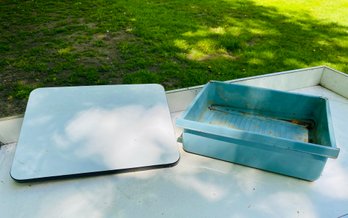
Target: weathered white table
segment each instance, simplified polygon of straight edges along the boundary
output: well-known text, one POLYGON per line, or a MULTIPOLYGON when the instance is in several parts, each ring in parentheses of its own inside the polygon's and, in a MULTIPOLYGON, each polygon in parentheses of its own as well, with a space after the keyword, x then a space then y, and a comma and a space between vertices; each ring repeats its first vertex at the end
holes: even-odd
MULTIPOLYGON (((21 122, 21 118, 4 119, 0 120, 0 141, 6 144, 0 148, 0 217, 91 217, 95 218, 118 217, 348 217, 348 76, 326 67, 311 68, 231 81, 246 84, 285 90, 316 95, 325 96, 329 98, 337 146, 341 149, 338 159, 329 159, 321 177, 314 182, 308 182, 259 170, 195 155, 184 152, 180 143, 177 144, 181 157, 177 165, 172 167, 152 170, 74 179, 56 180, 32 183, 18 183, 11 178, 9 174, 21 122)), ((178 117, 197 93, 201 87, 193 87, 187 89, 175 90, 167 93, 172 119, 178 117)), ((181 130, 176 127, 176 137, 180 136, 181 130)))

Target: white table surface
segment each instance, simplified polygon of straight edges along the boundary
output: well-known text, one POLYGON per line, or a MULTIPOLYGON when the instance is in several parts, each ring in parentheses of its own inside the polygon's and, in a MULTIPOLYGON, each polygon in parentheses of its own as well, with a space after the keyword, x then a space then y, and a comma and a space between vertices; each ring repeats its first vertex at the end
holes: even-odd
MULTIPOLYGON (((174 167, 127 173, 84 178, 31 183, 16 183, 9 175, 16 144, 12 143, 1 147, 0 152, 0 217, 89 217, 98 218, 121 217, 326 217, 348 217, 348 100, 319 86, 294 91, 305 93, 329 97, 337 146, 341 149, 338 159, 329 159, 320 178, 314 182, 310 182, 258 170, 226 162, 215 160, 184 152, 180 143, 177 143, 181 156, 178 164, 174 167)), ((180 111, 171 115, 173 119, 180 115, 180 111)), ((176 127, 176 136, 180 136, 181 130, 176 127)))

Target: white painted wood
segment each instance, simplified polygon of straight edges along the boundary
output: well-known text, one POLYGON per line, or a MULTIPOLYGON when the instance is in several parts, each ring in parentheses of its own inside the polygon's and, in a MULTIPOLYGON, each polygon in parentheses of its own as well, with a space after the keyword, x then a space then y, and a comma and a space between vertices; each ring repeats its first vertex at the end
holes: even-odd
MULTIPOLYGON (((339 217, 348 213, 348 136, 345 132, 348 127, 348 100, 319 86, 315 86, 293 91, 314 95, 318 94, 329 98, 337 143, 341 150, 338 159, 329 159, 321 176, 316 182, 308 182, 255 169, 195 155, 183 151, 180 143, 177 144, 182 157, 176 166, 169 168, 77 179, 49 181, 36 183, 17 183, 9 177, 9 173, 16 144, 10 144, 3 146, 0 150, 0 217, 49 217, 53 218, 64 217, 164 217, 310 217, 339 217)), ((176 136, 180 135, 181 128, 176 128, 176 136)), ((180 116, 179 112, 171 114, 173 118, 180 116)))
MULTIPOLYGON (((303 88, 308 87, 319 85, 324 67, 314 67, 310 68, 274 73, 258 76, 250 77, 239 79, 227 81, 225 82, 235 83, 253 86, 275 89, 285 91, 303 88)), ((170 110, 173 112, 185 110, 204 85, 170 91, 167 92, 167 97, 170 110)))
POLYGON ((183 89, 169 91, 166 93, 168 102, 169 108, 171 112, 175 112, 184 110, 191 102, 194 98, 199 92, 203 86, 196 86, 198 87, 194 87, 183 89))
POLYGON ((348 98, 348 75, 344 73, 337 71, 327 67, 325 67, 323 73, 323 75, 319 84, 326 88, 335 92, 347 98, 348 98))
POLYGON ((11 117, 0 119, 0 142, 4 144, 6 144, 10 143, 17 142, 20 129, 22 124, 23 118, 22 116, 18 116, 14 117, 11 117))
POLYGON ((301 69, 301 70, 281 72, 281 73, 270 74, 258 77, 253 77, 249 79, 248 78, 244 79, 231 81, 231 82, 235 82, 241 84, 254 86, 267 88, 285 91, 314 86, 319 84, 322 74, 323 68, 319 67, 320 68, 301 69))
MULTIPOLYGON (((195 155, 183 151, 180 142, 177 145, 182 157, 175 167, 160 169, 78 179, 61 180, 24 184, 17 183, 10 178, 9 173, 16 144, 7 144, 0 149, 0 217, 87 217, 127 217, 284 217, 342 217, 348 215, 348 136, 346 132, 348 128, 348 99, 326 89, 335 87, 327 73, 321 80, 321 86, 306 87, 299 88, 291 91, 307 94, 323 96, 329 99, 332 118, 337 145, 341 149, 338 159, 329 159, 320 178, 314 182, 308 182, 255 169, 195 155)), ((173 120, 181 114, 180 107, 184 109, 200 88, 194 87, 189 89, 171 91, 167 94, 173 120)), ((310 81, 315 84, 320 73, 314 73, 316 78, 310 81)), ((175 128, 177 138, 181 133, 181 128, 175 128)), ((13 121, 20 122, 20 118, 13 121)))

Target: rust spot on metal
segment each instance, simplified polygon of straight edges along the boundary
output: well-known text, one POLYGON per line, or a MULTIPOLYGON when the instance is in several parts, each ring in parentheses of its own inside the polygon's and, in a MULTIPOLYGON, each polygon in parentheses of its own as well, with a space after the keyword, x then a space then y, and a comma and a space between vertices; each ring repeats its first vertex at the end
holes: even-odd
POLYGON ((288 119, 283 119, 281 120, 286 121, 296 125, 300 125, 303 126, 308 129, 313 129, 314 127, 314 122, 308 121, 310 120, 306 121, 294 119, 286 120, 288 119))

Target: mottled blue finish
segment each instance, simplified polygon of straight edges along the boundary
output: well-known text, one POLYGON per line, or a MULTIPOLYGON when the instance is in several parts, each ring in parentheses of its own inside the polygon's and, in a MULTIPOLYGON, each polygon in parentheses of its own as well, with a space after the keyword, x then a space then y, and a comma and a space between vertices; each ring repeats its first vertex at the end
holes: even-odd
POLYGON ((213 81, 207 84, 197 96, 181 118, 177 120, 177 125, 184 128, 183 139, 184 149, 190 152, 261 169, 313 181, 319 177, 325 165, 327 158, 337 158, 339 150, 336 146, 332 126, 328 101, 324 98, 291 93, 267 89, 213 81))

